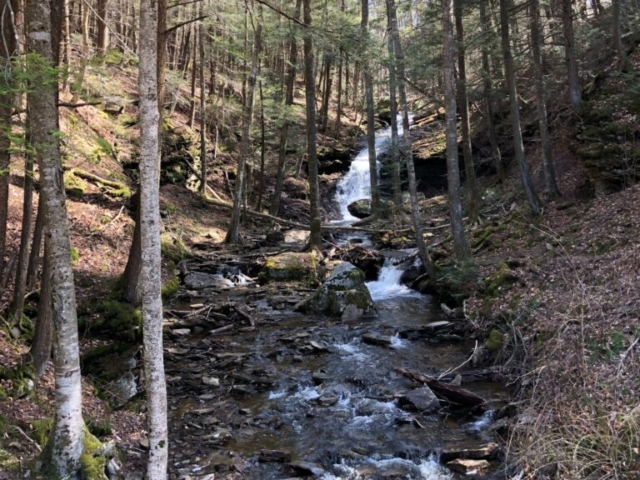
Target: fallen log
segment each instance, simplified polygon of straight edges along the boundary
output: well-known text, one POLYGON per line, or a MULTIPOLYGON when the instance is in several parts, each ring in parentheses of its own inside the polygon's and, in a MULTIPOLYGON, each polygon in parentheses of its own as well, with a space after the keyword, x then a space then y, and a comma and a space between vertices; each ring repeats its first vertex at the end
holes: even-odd
POLYGON ((437 395, 457 404, 472 407, 480 406, 485 403, 484 399, 472 392, 461 387, 437 380, 436 378, 402 368, 396 368, 395 370, 402 375, 419 383, 427 384, 433 391, 437 395))

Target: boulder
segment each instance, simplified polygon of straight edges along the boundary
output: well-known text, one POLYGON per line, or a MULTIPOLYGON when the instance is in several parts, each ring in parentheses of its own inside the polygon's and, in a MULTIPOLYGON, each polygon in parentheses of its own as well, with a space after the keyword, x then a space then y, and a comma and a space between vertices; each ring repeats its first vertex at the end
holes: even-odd
POLYGON ((284 232, 284 242, 288 244, 304 244, 308 242, 310 234, 310 232, 306 230, 302 230, 292 229, 284 232))
POLYGON ((485 460, 461 459, 457 459, 446 463, 447 467, 456 472, 461 473, 465 475, 480 475, 484 473, 490 466, 489 462, 485 460))
POLYGON ((310 313, 322 313, 346 319, 357 317, 375 310, 374 303, 366 286, 364 273, 348 262, 343 262, 336 267, 327 281, 310 296, 295 306, 294 310, 310 313))
POLYGON ((371 215, 371 199, 362 199, 351 203, 347 207, 350 214, 357 218, 363 219, 371 215))
POLYGON ((260 278, 263 282, 274 281, 315 281, 317 278, 317 261, 314 253, 293 253, 289 252, 280 254, 275 256, 267 257, 264 268, 260 274, 260 278))
POLYGON ((186 288, 193 290, 199 290, 209 288, 225 289, 234 287, 234 283, 230 280, 219 274, 212 274, 201 272, 191 272, 184 276, 183 282, 186 288))
POLYGON ((403 400, 403 404, 411 406, 414 409, 426 414, 432 413, 440 409, 440 403, 437 397, 429 387, 423 385, 423 387, 415 389, 407 393, 403 400))
POLYGON ((134 375, 131 371, 129 371, 124 373, 121 377, 107 385, 106 391, 110 400, 114 407, 120 407, 124 405, 138 393, 136 381, 134 375))
POLYGON ((267 233, 265 240, 268 245, 277 245, 285 241, 285 236, 282 232, 278 230, 274 230, 267 233))
POLYGON ((358 245, 351 245, 351 246, 338 249, 336 253, 335 257, 352 264, 364 272, 367 281, 374 281, 378 279, 379 273, 385 262, 385 257, 381 252, 358 245))

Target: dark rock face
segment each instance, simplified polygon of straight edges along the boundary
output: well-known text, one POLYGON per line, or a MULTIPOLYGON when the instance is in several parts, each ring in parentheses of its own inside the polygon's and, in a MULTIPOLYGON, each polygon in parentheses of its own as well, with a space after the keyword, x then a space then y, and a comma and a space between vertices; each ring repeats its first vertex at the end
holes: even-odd
POLYGON ((328 148, 324 149, 318 152, 318 171, 321 175, 325 174, 328 175, 336 173, 343 173, 349 170, 354 152, 352 149, 342 146, 338 146, 330 149, 328 148))
POLYGON ((413 390, 407 393, 402 402, 405 406, 410 406, 411 408, 427 414, 437 411, 440 407, 440 403, 437 397, 429 387, 426 386, 413 390))
POLYGON ((350 214, 357 218, 363 219, 371 215, 371 199, 362 199, 351 203, 347 207, 350 214))
POLYGON ((349 246, 351 247, 339 249, 335 257, 352 264, 356 267, 364 272, 366 281, 374 281, 378 279, 378 275, 384 264, 385 260, 384 255, 378 251, 357 245, 349 246))

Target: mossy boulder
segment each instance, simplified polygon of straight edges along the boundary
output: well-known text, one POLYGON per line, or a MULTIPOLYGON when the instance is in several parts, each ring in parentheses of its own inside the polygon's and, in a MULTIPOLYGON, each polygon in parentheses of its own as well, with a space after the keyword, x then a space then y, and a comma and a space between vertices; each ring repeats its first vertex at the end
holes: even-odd
POLYGON ((293 309, 307 313, 326 314, 344 319, 358 317, 374 311, 375 307, 369 291, 366 286, 364 273, 348 262, 343 262, 335 268, 327 281, 309 297, 296 305, 293 309))
POLYGON ((293 253, 289 252, 274 256, 267 257, 264 268, 260 274, 260 281, 265 282, 274 281, 278 282, 293 281, 305 281, 309 283, 313 283, 317 281, 318 275, 318 264, 314 252, 306 253, 293 253))
POLYGON ((370 216, 372 212, 372 205, 370 199, 362 199, 351 203, 347 206, 349 213, 355 217, 362 219, 370 216))
POLYGON ((66 171, 63 178, 65 190, 67 195, 72 198, 80 198, 86 193, 88 186, 87 182, 81 178, 75 175, 73 171, 66 171))
POLYGON ((495 353, 499 352, 502 349, 504 341, 503 340, 503 336, 501 332, 495 329, 493 329, 489 332, 489 336, 486 342, 486 347, 490 352, 495 353))

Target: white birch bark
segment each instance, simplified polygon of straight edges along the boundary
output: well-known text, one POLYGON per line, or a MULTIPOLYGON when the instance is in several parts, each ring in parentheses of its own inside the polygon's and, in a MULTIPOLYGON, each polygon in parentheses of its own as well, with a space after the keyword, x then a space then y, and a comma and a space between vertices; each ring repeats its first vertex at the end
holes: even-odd
POLYGON ((40 58, 34 65, 40 71, 32 71, 38 87, 28 92, 28 103, 32 140, 39 167, 41 191, 43 198, 45 229, 50 247, 47 252, 50 263, 54 332, 55 404, 56 410, 54 428, 49 441, 51 456, 49 468, 52 474, 61 478, 74 477, 80 468, 79 460, 83 449, 84 424, 82 416, 81 380, 74 281, 71 263, 71 246, 62 176, 57 99, 58 80, 49 67, 55 67, 52 37, 51 3, 38 0, 28 0, 25 6, 27 51, 40 58))
POLYGON ((142 259, 141 278, 145 375, 148 411, 147 416, 149 448, 149 454, 147 466, 147 478, 154 480, 163 480, 167 478, 168 448, 167 410, 166 387, 163 360, 162 329, 161 269, 159 196, 159 141, 158 78, 157 69, 158 59, 157 46, 158 4, 157 0, 142 0, 140 4, 139 83, 141 138, 140 175, 141 188, 140 203, 140 216, 142 259))

